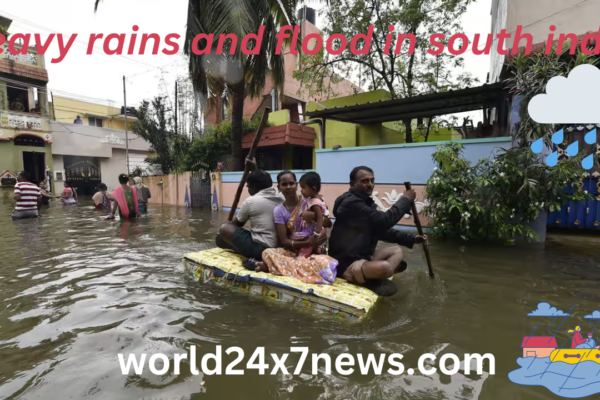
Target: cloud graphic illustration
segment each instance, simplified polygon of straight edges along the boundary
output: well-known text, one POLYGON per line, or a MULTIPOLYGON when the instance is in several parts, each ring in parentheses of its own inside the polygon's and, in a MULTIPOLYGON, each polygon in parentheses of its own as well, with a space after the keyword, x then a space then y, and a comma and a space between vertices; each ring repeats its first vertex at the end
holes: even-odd
POLYGON ((592 314, 587 315, 583 318, 589 319, 587 318, 596 319, 600 319, 600 311, 596 310, 592 312, 592 314))
POLYGON ((559 310, 555 307, 551 307, 550 303, 544 302, 538 303, 538 308, 527 315, 528 316, 546 317, 567 316, 571 314, 565 313, 561 310, 559 310))
POLYGON ((552 78, 546 86, 546 94, 540 94, 536 96, 529 102, 528 109, 531 118, 538 123, 556 124, 595 123, 600 122, 600 114, 598 110, 597 94, 600 89, 600 69, 592 65, 584 64, 573 69, 567 78, 560 76, 552 78))

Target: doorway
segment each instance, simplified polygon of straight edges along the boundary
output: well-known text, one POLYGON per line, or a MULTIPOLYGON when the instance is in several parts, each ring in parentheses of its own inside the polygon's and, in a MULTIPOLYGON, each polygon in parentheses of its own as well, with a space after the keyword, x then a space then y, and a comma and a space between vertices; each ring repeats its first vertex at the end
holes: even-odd
POLYGON ((27 171, 30 177, 30 180, 40 182, 45 179, 45 171, 46 167, 45 158, 46 154, 39 152, 23 152, 23 160, 24 170, 27 171))
POLYGON ((92 195, 96 193, 98 184, 101 183, 100 159, 91 157, 64 156, 65 179, 71 186, 76 188, 78 194, 83 195, 92 195))

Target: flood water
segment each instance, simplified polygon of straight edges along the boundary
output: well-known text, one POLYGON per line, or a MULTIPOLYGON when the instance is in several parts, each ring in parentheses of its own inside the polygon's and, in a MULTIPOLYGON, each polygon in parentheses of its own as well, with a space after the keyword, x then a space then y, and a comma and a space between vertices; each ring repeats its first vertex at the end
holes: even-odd
MULTIPOLYGON (((396 277, 400 289, 398 295, 384 300, 365 321, 355 324, 314 315, 210 284, 201 285, 185 274, 181 260, 184 253, 213 247, 213 238, 226 213, 170 207, 151 207, 147 215, 135 222, 105 221, 86 198, 76 207, 50 206, 39 220, 10 221, 12 201, 0 199, 0 399, 317 399, 321 400, 378 399, 556 399, 546 388, 516 385, 507 378, 509 372, 518 368, 517 358, 522 356, 521 341, 542 321, 535 334, 550 335, 559 327, 559 320, 550 327, 550 319, 526 317, 543 300, 567 312, 574 305, 571 317, 561 326, 556 336, 559 346, 568 337, 567 330, 581 324, 584 335, 591 327, 582 317, 600 307, 600 254, 598 238, 550 235, 545 248, 488 246, 459 243, 432 243, 431 249, 436 279, 429 279, 420 248, 407 251, 408 271, 396 277), (273 366, 270 353, 286 354, 292 346, 307 346, 311 353, 387 354, 402 353, 404 367, 416 369, 420 354, 452 352, 462 358, 465 353, 492 353, 495 357, 495 375, 414 376, 366 375, 312 374, 309 361, 300 376, 261 375, 255 370, 245 370, 244 376, 194 376, 184 361, 179 375, 156 376, 146 369, 142 376, 122 376, 116 354, 164 353, 172 359, 175 353, 186 353, 191 345, 196 345, 200 353, 215 351, 215 345, 241 347, 247 355, 236 369, 244 369, 250 355, 258 346, 265 346, 267 363, 273 366)), ((297 359, 296 354, 285 363, 293 372, 297 359)), ((224 358, 224 369, 233 356, 224 358)))

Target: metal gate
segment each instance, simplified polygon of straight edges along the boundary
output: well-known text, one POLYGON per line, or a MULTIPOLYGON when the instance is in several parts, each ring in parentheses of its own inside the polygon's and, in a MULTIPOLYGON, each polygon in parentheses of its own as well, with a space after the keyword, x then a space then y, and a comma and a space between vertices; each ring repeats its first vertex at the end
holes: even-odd
POLYGON ((208 174, 204 171, 194 171, 191 175, 190 181, 191 201, 191 207, 211 207, 211 183, 209 178, 208 180, 208 174))
MULTIPOLYGON (((595 230, 600 230, 600 182, 599 175, 596 171, 592 176, 580 180, 576 190, 584 190, 593 195, 593 198, 582 201, 572 202, 563 206, 560 211, 549 213, 547 225, 554 228, 566 228, 582 230, 588 229, 595 230)), ((573 188, 565 189, 565 193, 573 193, 573 188)))

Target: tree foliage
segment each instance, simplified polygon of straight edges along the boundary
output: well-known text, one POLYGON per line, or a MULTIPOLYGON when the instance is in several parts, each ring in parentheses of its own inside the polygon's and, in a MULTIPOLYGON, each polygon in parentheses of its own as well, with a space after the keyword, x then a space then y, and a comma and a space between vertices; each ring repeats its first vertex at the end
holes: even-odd
POLYGON ((440 236, 458 234, 465 240, 486 240, 492 238, 507 243, 522 239, 532 240, 538 236, 529 225, 536 220, 542 211, 558 211, 565 204, 591 198, 591 195, 581 190, 579 184, 584 171, 581 165, 581 157, 575 157, 551 168, 546 165, 541 158, 526 147, 516 147, 509 150, 502 149, 494 160, 482 159, 474 167, 462 157, 463 145, 459 143, 452 143, 438 147, 432 157, 438 166, 427 183, 426 194, 429 204, 425 210, 425 214, 433 219, 435 233, 440 236), (564 187, 574 187, 573 193, 563 193, 564 187))
POLYGON ((0 26, 0 35, 3 35, 5 37, 5 41, 8 41, 10 34, 6 28, 2 26, 0 26))
MULTIPOLYGON (((230 120, 208 127, 203 135, 195 137, 191 144, 190 148, 186 155, 185 162, 185 166, 187 170, 196 170, 200 168, 207 168, 211 171, 216 171, 219 162, 223 162, 230 154, 232 124, 230 120)), ((243 119, 243 133, 253 132, 259 128, 260 122, 243 119)))
MULTIPOLYGON (((302 73, 297 76, 303 80, 304 85, 312 85, 319 87, 327 76, 338 75, 348 78, 358 75, 361 87, 366 82, 370 90, 386 89, 394 99, 410 97, 435 92, 442 92, 468 87, 477 81, 468 74, 454 72, 464 66, 464 59, 445 52, 437 56, 428 54, 430 36, 435 33, 443 33, 448 38, 453 34, 462 31, 459 20, 473 0, 331 0, 330 6, 321 12, 326 26, 324 33, 327 37, 337 33, 344 34, 348 41, 357 34, 367 34, 370 25, 374 26, 370 51, 366 54, 352 54, 349 49, 339 55, 326 54, 303 58, 302 73), (409 55, 409 40, 404 41, 400 54, 395 54, 397 43, 396 37, 398 33, 415 35, 415 51, 409 55), (389 26, 394 27, 391 51, 386 55, 384 50, 389 26)), ((412 129, 409 121, 404 121, 407 142, 412 142, 412 129)), ((447 46, 447 40, 440 40, 447 46)))
POLYGON ((153 164, 161 164, 163 173, 167 174, 180 169, 183 165, 183 161, 191 142, 189 136, 175 133, 173 110, 166 107, 166 98, 157 96, 150 102, 144 100, 138 110, 137 121, 135 121, 132 127, 132 131, 146 141, 151 144, 150 151, 155 154, 144 161, 153 164))
MULTIPOLYGON (((185 54, 189 56, 189 70, 195 89, 204 95, 219 97, 226 91, 232 95, 232 141, 231 146, 235 170, 242 170, 244 166, 241 143, 243 131, 243 108, 246 95, 256 97, 260 96, 269 76, 278 90, 282 91, 285 77, 283 52, 276 54, 277 46, 276 34, 282 25, 296 25, 295 11, 298 0, 189 0, 187 31, 184 46, 185 54), (261 26, 265 26, 259 53, 247 55, 241 52, 241 41, 247 34, 257 34, 261 26), (216 55, 220 34, 235 34, 238 39, 234 54, 230 55, 231 41, 226 39, 222 56, 216 55), (194 53, 194 38, 201 33, 215 35, 211 45, 205 38, 198 41, 197 48, 201 49, 210 48, 210 55, 194 53)), ((260 44, 252 38, 248 43, 248 48, 253 49, 260 44)))
MULTIPOLYGON (((520 146, 528 146, 530 142, 545 137, 546 146, 552 147, 551 136, 558 128, 550 124, 540 124, 532 120, 528 111, 529 102, 537 95, 546 93, 546 86, 552 77, 561 76, 566 77, 576 67, 584 64, 599 65, 599 59, 598 55, 586 55, 582 53, 580 46, 577 46, 576 54, 570 55, 571 41, 566 41, 562 49, 556 55, 557 45, 553 47, 551 54, 547 55, 542 52, 530 55, 519 54, 508 62, 509 77, 506 81, 506 85, 512 94, 521 98, 519 111, 520 121, 512 135, 517 141, 520 146)), ((582 124, 596 121, 581 121, 582 124)))

